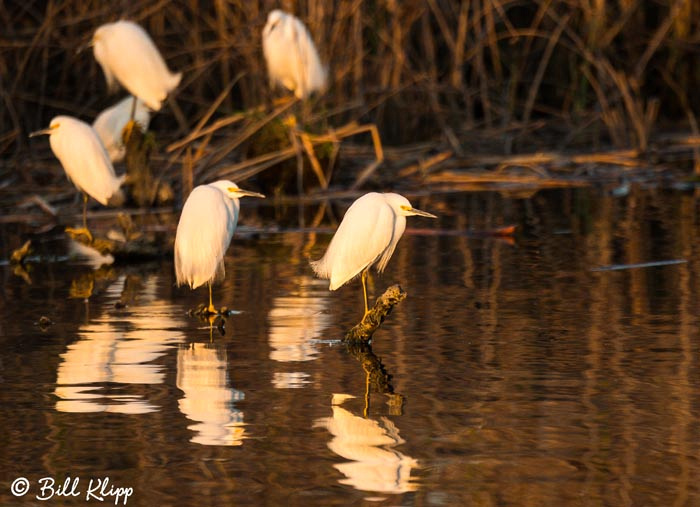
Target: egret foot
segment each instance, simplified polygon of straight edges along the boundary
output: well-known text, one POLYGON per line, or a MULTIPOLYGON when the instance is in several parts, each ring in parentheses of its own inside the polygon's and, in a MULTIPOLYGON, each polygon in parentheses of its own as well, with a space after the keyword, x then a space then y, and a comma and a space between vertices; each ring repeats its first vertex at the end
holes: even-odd
POLYGON ((225 307, 223 307, 217 311, 213 306, 209 307, 201 303, 196 309, 191 309, 188 311, 188 315, 197 317, 201 321, 209 324, 210 329, 215 328, 218 330, 221 336, 225 336, 225 326, 227 317, 235 313, 225 307))
POLYGON ((207 319, 210 317, 217 317, 215 316, 227 317, 238 312, 230 310, 226 307, 222 307, 218 309, 211 305, 207 305, 201 302, 196 308, 188 310, 188 315, 192 316, 196 316, 203 319, 207 319))
POLYGON ((72 238, 76 239, 80 236, 84 236, 88 239, 88 244, 92 244, 94 240, 92 235, 89 230, 85 227, 79 228, 66 227, 65 232, 69 234, 72 238))

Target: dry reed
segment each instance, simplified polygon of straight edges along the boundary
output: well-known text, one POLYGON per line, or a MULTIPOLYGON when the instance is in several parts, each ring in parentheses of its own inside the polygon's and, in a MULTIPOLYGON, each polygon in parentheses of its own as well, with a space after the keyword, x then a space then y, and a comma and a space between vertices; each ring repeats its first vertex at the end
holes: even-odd
MULTIPOLYGON (((611 145, 645 152, 655 131, 698 128, 693 111, 699 110, 700 66, 695 64, 700 53, 700 8, 692 0, 620 0, 612 3, 599 0, 535 0, 527 3, 511 0, 385 0, 380 2, 308 0, 281 4, 305 20, 330 68, 331 89, 307 105, 315 121, 306 125, 312 134, 323 135, 352 122, 375 127, 384 144, 409 144, 431 139, 453 153, 526 153, 537 149, 611 145)), ((28 2, 10 0, 0 3, 0 18, 3 28, 0 45, 0 157, 12 163, 32 157, 25 134, 48 123, 52 116, 67 112, 88 121, 117 98, 108 96, 102 73, 89 52, 75 53, 99 24, 122 18, 134 19, 149 31, 171 68, 183 71, 185 77, 172 102, 152 121, 162 149, 171 152, 160 171, 178 185, 184 176, 189 185, 203 175, 229 173, 234 166, 255 174, 255 167, 241 160, 254 133, 280 110, 269 104, 284 92, 269 90, 259 37, 268 12, 280 5, 271 1, 254 2, 181 0, 28 2)), ((270 146, 260 161, 265 167, 287 156, 291 141, 286 146, 270 146)), ((323 186, 327 184, 312 156, 309 139, 301 140, 323 186)))

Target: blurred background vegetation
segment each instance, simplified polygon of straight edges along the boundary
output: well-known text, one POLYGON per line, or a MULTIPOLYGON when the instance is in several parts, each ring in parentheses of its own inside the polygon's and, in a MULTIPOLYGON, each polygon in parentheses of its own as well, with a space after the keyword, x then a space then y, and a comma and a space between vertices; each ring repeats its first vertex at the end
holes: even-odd
MULTIPOLYGON (((544 149, 597 149, 604 147, 632 148, 644 153, 654 133, 673 131, 698 134, 696 113, 700 108, 700 3, 695 0, 387 0, 376 2, 357 0, 253 1, 213 0, 110 1, 88 0, 46 1, 6 0, 0 4, 0 158, 16 162, 29 156, 28 132, 46 126, 53 115, 69 113, 89 122, 102 110, 126 93, 108 97, 102 72, 90 51, 75 53, 100 24, 122 18, 137 21, 150 33, 172 70, 184 72, 183 82, 170 101, 151 123, 161 146, 185 137, 197 123, 270 105, 286 92, 269 89, 261 46, 261 32, 270 9, 282 8, 299 16, 307 25, 331 74, 327 94, 314 98, 308 108, 316 114, 316 132, 355 121, 376 124, 385 145, 404 145, 428 141, 443 145, 459 155, 482 152, 509 154, 544 149)), ((239 159, 266 151, 249 145, 228 155, 239 159)), ((276 137, 268 132, 261 139, 276 137)))

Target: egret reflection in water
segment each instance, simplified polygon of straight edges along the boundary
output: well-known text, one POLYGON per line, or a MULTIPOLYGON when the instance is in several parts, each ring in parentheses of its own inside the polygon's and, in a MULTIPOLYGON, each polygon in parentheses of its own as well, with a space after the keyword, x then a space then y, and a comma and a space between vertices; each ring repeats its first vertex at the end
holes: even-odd
POLYGON ((389 418, 383 416, 378 420, 358 416, 339 405, 354 396, 342 394, 334 394, 332 400, 332 416, 318 419, 313 426, 327 429, 334 436, 327 444, 330 450, 349 461, 335 464, 334 467, 346 477, 338 481, 362 491, 385 493, 402 493, 418 490, 418 485, 411 477, 411 470, 417 466, 419 462, 393 448, 405 442, 399 435, 399 430, 389 418))
MULTIPOLYGON (((178 329, 180 323, 175 319, 167 301, 156 298, 157 277, 151 276, 144 281, 138 304, 133 306, 127 314, 103 315, 79 327, 77 341, 69 345, 61 357, 61 362, 58 367, 55 393, 58 398, 55 409, 66 412, 101 412, 144 413, 156 411, 159 407, 145 399, 142 394, 130 393, 127 385, 156 385, 165 382, 166 367, 154 361, 166 354, 167 349, 184 340, 184 335, 178 329)), ((118 299, 122 293, 128 277, 122 275, 105 290, 104 297, 118 299)))
MULTIPOLYGON (((318 355, 317 346, 314 342, 330 324, 330 316, 326 311, 328 300, 324 282, 307 276, 294 277, 295 290, 273 299, 272 306, 268 314, 269 330, 270 359, 282 363, 313 361, 318 355)), ((277 388, 300 388, 310 383, 310 375, 302 371, 276 371, 271 382, 277 388)))
POLYGON ((269 335, 269 341, 271 349, 270 359, 281 362, 307 361, 314 360, 318 353, 317 348, 313 340, 318 339, 330 323, 330 315, 325 311, 328 304, 328 298, 323 281, 314 279, 308 276, 296 277, 294 281, 298 289, 286 295, 274 298, 271 309, 268 314, 270 328, 269 335))
POLYGON ((187 346, 179 347, 177 355, 177 376, 176 385, 183 392, 183 396, 178 402, 180 411, 194 423, 187 428, 195 432, 190 442, 206 445, 225 445, 232 446, 241 445, 246 437, 243 419, 244 413, 235 407, 234 403, 244 399, 244 393, 228 386, 226 350, 220 345, 200 343, 193 343, 187 346))

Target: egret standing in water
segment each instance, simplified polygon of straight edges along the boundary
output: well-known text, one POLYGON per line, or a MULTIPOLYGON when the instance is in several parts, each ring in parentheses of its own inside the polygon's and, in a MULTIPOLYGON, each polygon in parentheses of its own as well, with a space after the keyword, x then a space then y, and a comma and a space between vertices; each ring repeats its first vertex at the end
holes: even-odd
POLYGON ((218 313, 212 302, 212 283, 225 277, 224 256, 236 228, 239 212, 239 198, 246 196, 264 198, 262 194, 241 189, 233 181, 221 180, 209 184, 197 186, 191 193, 185 203, 179 220, 174 247, 174 257, 177 285, 187 284, 193 290, 207 282, 209 286, 209 302, 208 313, 213 314, 218 313))
POLYGON ((148 108, 142 100, 130 96, 123 99, 116 104, 104 110, 97 116, 92 125, 98 134, 112 162, 119 162, 124 159, 126 152, 126 148, 122 138, 122 133, 124 129, 130 121, 133 107, 132 102, 136 100, 135 110, 133 119, 143 131, 147 130, 150 120, 150 112, 148 108))
POLYGON ((112 163, 97 133, 90 125, 75 118, 67 116, 58 116, 52 119, 48 128, 31 133, 30 138, 39 135, 48 134, 51 148, 54 154, 59 160, 68 178, 83 194, 84 199, 83 208, 83 230, 74 232, 84 232, 91 241, 92 236, 87 228, 86 216, 88 196, 92 197, 103 205, 107 205, 110 198, 117 193, 126 175, 116 176, 112 163))
POLYGON ((162 103, 170 92, 177 87, 182 77, 181 73, 171 73, 148 33, 136 23, 122 20, 116 22, 104 24, 97 28, 90 43, 93 48, 95 58, 102 68, 109 88, 114 89, 116 80, 134 96, 140 99, 152 110, 159 111, 162 103))
POLYGON ((390 259, 398 242, 405 230, 407 216, 421 216, 431 218, 438 218, 434 215, 414 208, 406 198, 396 193, 377 193, 373 192, 364 195, 356 200, 346 212, 324 256, 317 261, 311 262, 312 267, 318 277, 330 280, 329 290, 337 289, 360 274, 363 288, 365 316, 369 313, 367 298, 366 280, 369 269, 376 264, 376 270, 380 273, 384 270, 390 259))
POLYGON ((322 65, 316 48, 309 32, 303 23, 298 18, 279 9, 275 9, 269 13, 266 25, 263 30, 263 51, 267 66, 270 79, 273 84, 280 84, 294 93, 297 98, 303 99, 309 96, 313 91, 321 91, 326 87, 327 77, 326 68, 322 65))

